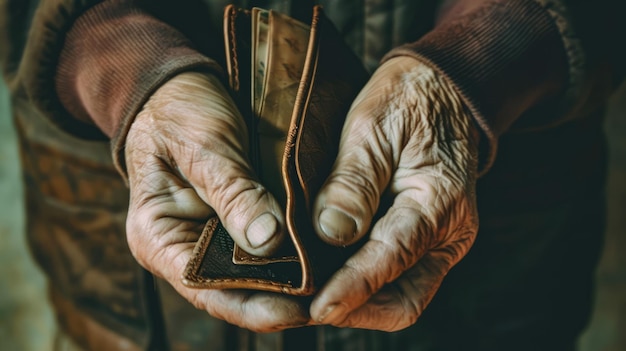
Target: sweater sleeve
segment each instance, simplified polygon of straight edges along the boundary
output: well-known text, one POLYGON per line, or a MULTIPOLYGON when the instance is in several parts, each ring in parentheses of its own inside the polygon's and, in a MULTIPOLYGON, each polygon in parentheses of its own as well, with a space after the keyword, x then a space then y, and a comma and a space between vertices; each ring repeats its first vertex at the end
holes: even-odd
POLYGON ((113 157, 117 167, 124 174, 123 149, 126 135, 134 118, 153 91, 175 75, 185 71, 205 71, 221 75, 221 69, 218 64, 195 49, 192 44, 179 30, 150 14, 134 1, 108 0, 94 6, 77 18, 67 34, 59 59, 55 78, 57 94, 61 103, 77 123, 94 124, 107 136, 111 138, 113 157))
MULTIPOLYGON (((429 64, 446 76, 455 86, 472 112, 478 125, 483 131, 480 172, 484 174, 495 159, 498 137, 511 128, 524 113, 535 108, 551 104, 567 95, 580 95, 584 55, 572 27, 564 1, 502 0, 457 0, 447 1, 434 28, 419 40, 392 50, 382 61, 401 55, 412 56, 429 64)), ((564 112, 552 107, 553 115, 565 116, 564 112)))

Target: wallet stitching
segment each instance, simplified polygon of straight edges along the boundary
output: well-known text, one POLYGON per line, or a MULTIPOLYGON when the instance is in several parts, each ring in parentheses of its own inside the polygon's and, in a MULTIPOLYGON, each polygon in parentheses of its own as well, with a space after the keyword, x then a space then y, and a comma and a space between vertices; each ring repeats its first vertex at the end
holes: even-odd
POLYGON ((217 218, 212 218, 206 224, 202 234, 198 241, 196 248, 199 248, 198 252, 193 252, 193 257, 195 258, 189 268, 185 273, 185 278, 195 285, 202 284, 214 284, 234 282, 243 282, 265 284, 280 287, 290 288, 293 289, 293 285, 286 284, 275 282, 268 280, 244 278, 218 278, 216 279, 203 277, 198 274, 198 269, 200 268, 202 260, 209 246, 204 244, 212 239, 218 224, 217 218))
POLYGON ((237 52, 237 47, 235 37, 235 33, 236 27, 235 23, 237 11, 233 10, 230 16, 230 23, 229 34, 231 45, 231 62, 234 74, 230 75, 233 78, 232 87, 234 91, 239 91, 239 70, 237 52))
POLYGON ((270 258, 252 257, 248 258, 238 257, 239 262, 251 262, 270 261, 267 263, 273 263, 294 262, 299 262, 297 256, 287 256, 283 257, 277 258, 274 257, 270 258))
POLYGON ((188 281, 196 283, 204 280, 198 275, 198 271, 200 267, 205 254, 208 247, 205 243, 211 239, 216 229, 217 225, 217 220, 214 218, 210 218, 207 222, 199 239, 196 245, 192 254, 192 260, 186 270, 185 269, 184 278, 188 281))
MULTIPOLYGON (((300 189, 302 189, 305 196, 305 202, 308 202, 307 193, 304 189, 300 173, 298 162, 298 144, 306 114, 306 110, 305 106, 308 106, 313 84, 313 78, 316 71, 319 57, 319 37, 320 33, 319 25, 320 7, 315 6, 309 34, 309 42, 307 46, 307 57, 294 105, 299 111, 294 111, 290 128, 287 136, 285 153, 283 157, 283 172, 289 174, 289 168, 285 160, 292 159, 294 170, 298 179, 300 189), (315 52, 315 59, 310 58, 311 52, 315 52)), ((302 269, 302 282, 299 288, 305 290, 313 284, 313 278, 310 265, 310 260, 305 250, 301 249, 302 241, 298 236, 291 233, 297 233, 296 224, 292 222, 293 200, 287 202, 287 224, 290 228, 289 233, 293 240, 301 260, 300 264, 302 269)), ((286 187, 291 189, 294 185, 289 182, 286 187)))
POLYGON ((217 279, 205 278, 197 280, 200 283, 215 283, 242 282, 246 282, 259 283, 283 287, 292 287, 292 285, 284 284, 272 281, 259 279, 239 278, 219 278, 217 279))

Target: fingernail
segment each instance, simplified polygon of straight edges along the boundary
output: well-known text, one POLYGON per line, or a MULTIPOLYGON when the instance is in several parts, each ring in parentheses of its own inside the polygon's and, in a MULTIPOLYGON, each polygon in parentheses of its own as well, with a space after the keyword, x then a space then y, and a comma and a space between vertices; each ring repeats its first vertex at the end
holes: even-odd
POLYGON ((252 248, 257 248, 262 246, 272 239, 278 231, 278 223, 275 217, 270 213, 264 213, 251 222, 248 227, 246 233, 246 237, 249 243, 252 248))
POLYGON ((347 310, 347 306, 343 303, 334 304, 327 307, 324 312, 319 319, 318 322, 322 324, 331 324, 340 322, 339 318, 343 318, 347 310))
POLYGON ((323 234, 334 241, 343 242, 347 242, 353 239, 356 234, 356 222, 346 214, 338 210, 330 208, 327 208, 322 211, 319 217, 319 224, 323 234))

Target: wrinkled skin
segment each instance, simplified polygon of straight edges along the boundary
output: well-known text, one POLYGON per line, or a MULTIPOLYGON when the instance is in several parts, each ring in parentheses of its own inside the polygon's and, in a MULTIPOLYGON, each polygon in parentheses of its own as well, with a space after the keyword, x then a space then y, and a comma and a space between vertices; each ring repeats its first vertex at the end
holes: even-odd
POLYGON ((283 237, 284 217, 276 201, 256 179, 246 159, 244 141, 247 140, 244 121, 222 85, 216 78, 198 73, 183 73, 164 84, 150 99, 136 118, 128 133, 125 153, 131 197, 127 223, 127 234, 130 249, 140 264, 156 275, 168 281, 183 296, 198 308, 226 321, 255 331, 268 332, 306 324, 310 320, 307 311, 294 298, 268 293, 228 290, 198 290, 184 287, 181 282, 182 273, 205 222, 211 215, 218 213, 225 227, 242 248, 258 255, 267 255, 279 245, 283 237))
POLYGON ((475 197, 478 133, 468 112, 458 95, 444 79, 429 68, 413 58, 402 57, 392 59, 380 67, 354 101, 343 130, 339 154, 330 177, 317 197, 314 214, 318 235, 327 242, 338 245, 348 245, 368 234, 365 245, 332 277, 312 303, 311 315, 317 322, 336 326, 395 331, 412 325, 432 298, 450 268, 467 253, 474 240, 478 227, 475 197), (391 207, 379 209, 382 199, 388 199, 391 207), (383 210, 383 216, 372 224, 372 220, 378 210, 383 210))
POLYGON ((270 293, 230 290, 190 290, 181 284, 181 275, 206 219, 217 212, 234 240, 244 249, 258 255, 267 255, 277 248, 284 236, 284 217, 275 200, 257 180, 246 158, 246 133, 243 121, 224 89, 215 78, 197 73, 184 73, 170 80, 154 94, 133 123, 127 137, 126 157, 131 195, 127 228, 129 245, 139 263, 174 286, 180 294, 199 308, 231 323, 256 331, 266 332, 315 323, 393 331, 413 324, 431 299, 449 269, 465 255, 473 242, 477 229, 475 196, 478 132, 458 95, 447 82, 429 68, 413 58, 402 57, 390 60, 375 73, 354 102, 346 121, 338 157, 333 172, 316 200, 313 220, 322 239, 334 245, 349 245, 367 235, 366 243, 322 289, 308 310, 296 298, 270 293), (382 202, 392 204, 376 222, 372 222, 382 202))

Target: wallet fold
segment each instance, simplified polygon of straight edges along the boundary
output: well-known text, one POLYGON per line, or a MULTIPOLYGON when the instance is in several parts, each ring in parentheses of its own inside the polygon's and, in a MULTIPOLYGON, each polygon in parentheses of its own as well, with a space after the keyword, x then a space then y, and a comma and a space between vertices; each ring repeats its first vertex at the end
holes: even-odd
POLYGON ((261 181, 284 208, 288 237, 278 252, 269 257, 257 257, 246 252, 236 245, 217 217, 208 220, 183 275, 183 282, 188 288, 249 289, 279 292, 294 295, 312 295, 345 261, 355 249, 329 245, 319 239, 313 228, 312 219, 312 207, 315 196, 329 174, 337 153, 341 129, 351 103, 366 81, 368 76, 360 61, 344 42, 319 6, 314 7, 311 25, 304 24, 278 12, 259 9, 242 10, 230 5, 224 11, 225 50, 230 89, 247 125, 250 145, 249 155, 251 163, 261 181))

